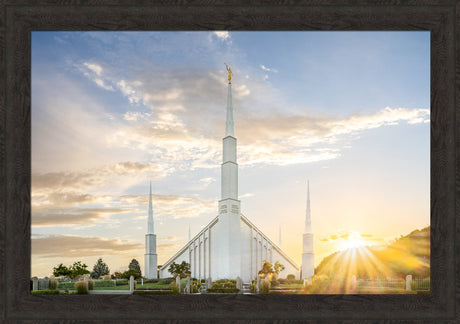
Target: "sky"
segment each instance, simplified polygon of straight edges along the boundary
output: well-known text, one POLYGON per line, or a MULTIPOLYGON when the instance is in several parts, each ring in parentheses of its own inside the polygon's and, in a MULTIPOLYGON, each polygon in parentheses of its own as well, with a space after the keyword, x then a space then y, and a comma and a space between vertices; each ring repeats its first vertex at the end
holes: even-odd
POLYGON ((429 32, 330 32, 322 31, 300 32, 197 31, 187 32, 65 32, 33 31, 31 59, 32 167, 32 276, 51 276, 53 267, 81 260, 91 269, 101 256, 112 272, 126 270, 134 257, 143 269, 147 226, 149 182, 152 183, 154 219, 159 264, 165 262, 187 242, 189 229, 193 237, 217 215, 217 203, 220 197, 220 167, 226 115, 227 73, 224 62, 231 67, 235 132, 238 141, 239 191, 242 213, 277 245, 281 231, 281 248, 300 265, 306 209, 307 179, 310 184, 311 211, 316 265, 330 253, 355 246, 387 244, 399 236, 430 225, 430 37, 429 32))

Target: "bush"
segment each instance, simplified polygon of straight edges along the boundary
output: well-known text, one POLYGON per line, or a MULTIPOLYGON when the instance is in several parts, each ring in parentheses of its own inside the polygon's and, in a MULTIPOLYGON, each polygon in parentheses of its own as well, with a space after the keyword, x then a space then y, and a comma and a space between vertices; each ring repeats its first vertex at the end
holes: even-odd
POLYGON ((117 281, 116 283, 117 287, 119 285, 129 285, 129 281, 125 280, 121 280, 123 281, 117 281))
POLYGON ((105 279, 106 280, 102 280, 96 281, 94 283, 94 287, 114 287, 116 286, 114 281, 105 279))
POLYGON ((54 295, 55 294, 59 294, 59 290, 52 290, 48 289, 50 290, 41 290, 31 291, 31 294, 34 295, 41 295, 46 294, 44 295, 50 294, 54 295))
POLYGON ((270 283, 265 281, 264 279, 261 284, 261 288, 262 294, 269 294, 270 290, 270 283))
POLYGON ((172 283, 171 284, 171 288, 174 294, 180 294, 180 286, 178 285, 174 282, 172 283))
POLYGON ((236 288, 236 280, 234 279, 229 279, 231 280, 225 279, 221 279, 215 281, 212 286, 212 289, 231 288, 236 288))
POLYGON ((272 280, 271 283, 271 287, 276 287, 280 285, 280 281, 279 281, 275 279, 276 280, 272 280))
POLYGON ((144 279, 144 281, 142 282, 147 283, 158 283, 159 281, 159 279, 144 279))
POLYGON ((291 280, 295 279, 295 275, 293 274, 288 274, 286 277, 286 279, 291 279, 291 280))
POLYGON ((174 278, 166 278, 159 280, 159 284, 172 284, 170 283, 175 282, 175 279, 174 278))
POLYGON ((215 289, 217 288, 210 288, 212 289, 207 289, 207 292, 210 293, 238 293, 239 291, 239 289, 235 288, 221 288, 215 289))
POLYGON ((153 290, 157 291, 158 290, 171 290, 170 286, 169 288, 155 288, 157 287, 153 288, 149 288, 140 286, 140 287, 137 288, 136 286, 136 290, 141 290, 146 291, 153 290))
POLYGON ((166 295, 177 294, 177 293, 170 289, 166 290, 137 290, 133 292, 133 294, 140 295, 146 294, 149 295, 166 295))
POLYGON ((93 290, 94 288, 94 281, 92 280, 88 280, 88 290, 93 290))
POLYGON ((58 280, 54 279, 50 279, 49 285, 49 289, 52 290, 56 290, 58 286, 59 283, 58 280))
POLYGON ((56 288, 61 289, 75 289, 75 283, 73 282, 59 282, 58 287, 56 288))
POLYGON ((77 290, 77 294, 88 294, 88 288, 85 282, 83 281, 79 281, 75 283, 75 289, 77 290))

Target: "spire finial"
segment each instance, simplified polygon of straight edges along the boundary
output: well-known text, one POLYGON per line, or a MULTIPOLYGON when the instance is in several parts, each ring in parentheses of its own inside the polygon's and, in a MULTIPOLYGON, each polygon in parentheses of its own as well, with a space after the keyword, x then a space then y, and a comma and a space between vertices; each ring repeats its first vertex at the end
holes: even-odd
POLYGON ((226 67, 228 74, 228 83, 231 84, 231 80, 233 73, 230 67, 225 63, 224 63, 226 67))
POLYGON ((230 68, 228 66, 227 69, 229 73, 228 75, 229 83, 228 87, 227 106, 226 125, 226 129, 225 136, 234 136, 234 131, 233 110, 232 100, 231 81, 231 75, 233 74, 230 68))

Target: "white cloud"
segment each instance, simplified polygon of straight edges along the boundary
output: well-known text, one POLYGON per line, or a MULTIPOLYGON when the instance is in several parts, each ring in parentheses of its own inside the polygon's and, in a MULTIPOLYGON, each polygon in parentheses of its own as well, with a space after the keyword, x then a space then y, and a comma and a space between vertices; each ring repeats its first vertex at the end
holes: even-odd
POLYGON ((102 79, 94 79, 93 81, 99 86, 104 89, 107 90, 111 91, 115 91, 113 87, 109 85, 106 85, 102 79))
POLYGON ((260 65, 260 68, 265 71, 277 73, 278 71, 275 69, 266 67, 265 65, 260 65))
POLYGON ((85 66, 90 70, 97 74, 99 77, 102 73, 102 69, 103 70, 101 66, 97 64, 85 62, 84 65, 85 66))
POLYGON ((219 39, 223 40, 227 40, 230 36, 228 31, 214 31, 214 35, 216 35, 219 39))
POLYGON ((120 80, 117 84, 118 88, 122 93, 123 95, 127 97, 130 103, 139 103, 142 98, 138 95, 136 91, 128 82, 124 80, 120 80))

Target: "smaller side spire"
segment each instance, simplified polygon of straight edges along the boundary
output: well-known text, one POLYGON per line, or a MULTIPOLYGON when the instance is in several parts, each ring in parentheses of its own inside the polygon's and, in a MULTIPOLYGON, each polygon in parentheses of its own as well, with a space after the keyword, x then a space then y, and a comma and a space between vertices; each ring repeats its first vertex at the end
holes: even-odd
POLYGON ((306 210, 305 229, 305 233, 311 233, 312 229, 311 228, 311 218, 310 203, 310 199, 309 184, 309 180, 307 180, 307 203, 306 210))
POLYGON ((148 219, 148 234, 153 234, 154 232, 153 214, 152 199, 152 191, 151 180, 150 183, 150 187, 149 200, 148 219))
POLYGON ((279 227, 279 243, 278 245, 281 249, 282 247, 282 241, 281 237, 282 239, 281 232, 281 224, 279 227))

